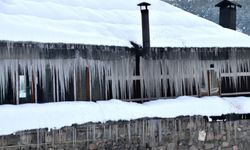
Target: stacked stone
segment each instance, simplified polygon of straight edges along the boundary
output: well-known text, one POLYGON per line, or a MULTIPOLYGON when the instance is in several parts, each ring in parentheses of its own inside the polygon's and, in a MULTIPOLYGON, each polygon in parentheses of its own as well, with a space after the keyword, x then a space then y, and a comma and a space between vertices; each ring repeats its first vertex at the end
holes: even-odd
POLYGON ((208 122, 201 116, 184 116, 170 119, 154 118, 146 118, 129 121, 123 121, 100 123, 90 123, 79 125, 75 124, 71 126, 60 128, 62 129, 41 129, 22 131, 9 135, 0 136, 0 150, 17 150, 21 149, 25 150, 36 149, 47 149, 52 150, 56 149, 65 150, 80 150, 89 149, 93 150, 100 149, 114 150, 123 149, 130 149, 167 150, 177 149, 180 150, 194 150, 203 149, 207 150, 212 149, 224 150, 241 149, 248 149, 250 146, 250 120, 226 121, 208 122))

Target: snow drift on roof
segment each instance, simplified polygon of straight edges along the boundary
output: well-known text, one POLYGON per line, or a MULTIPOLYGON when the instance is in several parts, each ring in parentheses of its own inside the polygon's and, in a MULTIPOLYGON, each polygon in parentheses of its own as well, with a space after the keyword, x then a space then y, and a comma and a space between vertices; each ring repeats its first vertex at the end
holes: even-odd
MULTIPOLYGON (((141 26, 140 11, 137 5, 142 0, 109 0, 108 2, 103 0, 28 0, 0 0, 0 16, 1 20, 0 27, 0 40, 27 41, 50 42, 80 43, 85 44, 109 45, 126 46, 130 46, 129 41, 133 41, 137 43, 141 43, 141 26)), ((150 12, 151 45, 154 47, 212 47, 216 46, 223 47, 250 47, 250 37, 244 34, 220 27, 219 25, 198 17, 159 0, 145 0, 153 5, 149 6, 150 12)))

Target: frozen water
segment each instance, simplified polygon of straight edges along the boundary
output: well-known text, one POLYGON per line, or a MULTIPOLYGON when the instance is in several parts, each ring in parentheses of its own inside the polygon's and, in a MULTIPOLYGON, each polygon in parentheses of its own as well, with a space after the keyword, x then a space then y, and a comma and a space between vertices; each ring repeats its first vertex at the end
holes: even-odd
POLYGON ((12 42, 8 42, 8 46, 0 48, 1 57, 0 74, 0 85, 2 104, 5 99, 7 93, 9 94, 8 89, 12 89, 13 98, 16 98, 15 102, 19 105, 19 75, 24 74, 28 90, 28 93, 36 93, 35 102, 41 101, 41 96, 38 97, 38 93, 42 91, 45 95, 43 102, 50 100, 55 102, 67 100, 81 100, 88 99, 78 95, 87 88, 86 83, 86 68, 89 68, 90 81, 90 99, 106 99, 113 98, 130 99, 135 97, 135 92, 134 80, 140 80, 141 86, 141 98, 157 98, 170 96, 189 95, 197 95, 199 90, 205 85, 208 85, 207 71, 212 63, 219 81, 221 77, 227 76, 229 80, 227 85, 235 88, 240 88, 243 79, 249 76, 250 64, 250 51, 246 48, 229 48, 225 49, 209 48, 197 49, 199 48, 178 48, 174 49, 168 48, 152 48, 151 57, 140 57, 140 76, 136 76, 136 68, 135 55, 129 48, 121 47, 90 46, 80 45, 73 47, 74 45, 47 44, 33 43, 28 46, 24 43, 19 42, 20 48, 12 42), (67 96, 71 92, 71 97, 67 96), (31 87, 35 88, 33 92, 31 87), (242 78, 237 77, 242 75, 242 78))

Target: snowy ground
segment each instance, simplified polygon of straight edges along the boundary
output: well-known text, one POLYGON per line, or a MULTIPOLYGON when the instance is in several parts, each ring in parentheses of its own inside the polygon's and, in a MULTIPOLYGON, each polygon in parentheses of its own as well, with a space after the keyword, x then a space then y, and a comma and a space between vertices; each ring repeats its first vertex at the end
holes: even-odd
POLYGON ((205 97, 201 98, 189 97, 180 97, 176 99, 165 99, 148 102, 141 104, 130 102, 124 102, 119 100, 115 100, 92 102, 65 102, 41 104, 8 105, 0 105, 0 135, 5 134, 9 134, 20 130, 40 128, 48 127, 49 128, 58 128, 75 123, 97 122, 104 122, 110 120, 116 121, 117 120, 128 120, 146 117, 174 117, 182 115, 204 115, 208 116, 225 114, 230 113, 250 113, 250 98, 244 97, 227 98, 213 97, 205 97))
MULTIPOLYGON (((139 44, 141 43, 141 24, 140 11, 137 4, 142 1, 146 1, 152 4, 149 8, 150 12, 151 46, 156 47, 163 47, 167 46, 180 47, 250 47, 250 37, 242 33, 223 28, 214 23, 196 16, 166 3, 160 0, 109 0, 108 2, 104 0, 0 0, 0 40, 26 41, 47 42, 56 42, 111 45, 124 46, 131 46, 129 41, 133 41, 139 44)), ((214 6, 216 4, 210 4, 214 6)))

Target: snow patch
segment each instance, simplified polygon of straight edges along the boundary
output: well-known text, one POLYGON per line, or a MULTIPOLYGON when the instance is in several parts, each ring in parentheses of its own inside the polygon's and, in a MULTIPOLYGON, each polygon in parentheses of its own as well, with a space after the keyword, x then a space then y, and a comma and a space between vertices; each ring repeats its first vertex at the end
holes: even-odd
POLYGON ((206 97, 200 98, 184 96, 174 99, 161 99, 140 104, 132 102, 126 102, 113 99, 113 100, 93 102, 64 102, 40 104, 7 105, 0 105, 0 118, 1 122, 0 127, 0 135, 5 134, 9 134, 20 130, 40 128, 58 128, 75 123, 79 124, 89 122, 105 122, 109 120, 115 121, 120 120, 127 120, 136 119, 144 117, 164 117, 162 118, 176 117, 182 115, 207 115, 205 116, 219 115, 231 113, 250 113, 250 98, 244 97, 227 98, 213 97, 206 97))

